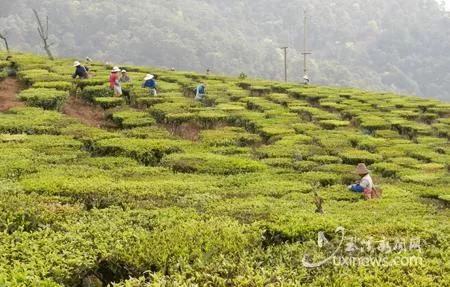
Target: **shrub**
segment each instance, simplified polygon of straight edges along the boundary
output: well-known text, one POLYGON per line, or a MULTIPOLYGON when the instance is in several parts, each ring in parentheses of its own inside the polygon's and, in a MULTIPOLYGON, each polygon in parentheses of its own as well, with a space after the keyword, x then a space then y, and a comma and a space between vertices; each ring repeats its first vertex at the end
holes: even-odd
POLYGON ((18 96, 19 99, 27 103, 27 105, 35 107, 41 107, 45 109, 49 110, 53 109, 58 110, 62 107, 68 95, 67 91, 59 91, 55 89, 36 88, 36 89, 32 88, 27 90, 22 91, 18 96))
POLYGON ((244 129, 238 128, 226 127, 226 128, 214 130, 205 130, 200 132, 200 138, 201 142, 205 143, 211 146, 231 146, 229 145, 246 146, 253 145, 260 142, 261 140, 258 135, 247 133, 244 129))
POLYGON ((227 121, 226 120, 228 116, 227 114, 221 111, 217 110, 206 110, 204 111, 200 111, 197 116, 198 121, 201 125, 206 127, 210 127, 221 122, 227 121))
POLYGON ((120 156, 124 156, 133 158, 147 165, 154 165, 160 162, 164 155, 176 152, 180 152, 186 144, 187 142, 163 139, 141 139, 119 138, 112 139, 107 139, 96 142, 94 146, 94 152, 99 155, 120 156))
POLYGON ((259 171, 265 168, 265 165, 259 162, 253 160, 237 157, 227 156, 212 154, 181 154, 173 154, 168 156, 163 159, 163 165, 172 168, 173 171, 178 172, 189 172, 187 173, 195 172, 200 173, 221 174, 226 175, 253 172, 259 171))
POLYGON ((186 112, 182 112, 178 113, 167 113, 165 116, 165 123, 175 125, 180 125, 187 122, 194 121, 197 119, 197 115, 196 113, 186 112))
POLYGON ((149 114, 145 112, 129 111, 122 111, 120 112, 114 113, 112 116, 113 121, 124 128, 128 128, 144 126, 149 126, 155 123, 156 122, 153 118, 149 117, 149 114))
POLYGON ((151 106, 165 102, 165 99, 158 97, 140 97, 136 99, 136 103, 138 107, 142 108, 146 108, 151 106))
POLYGON ((340 177, 336 174, 328 172, 318 172, 312 171, 310 172, 306 172, 299 175, 301 179, 311 183, 314 184, 319 184, 322 186, 328 186, 336 184, 340 182, 340 177))
POLYGON ((375 171, 379 173, 384 177, 395 177, 403 168, 400 166, 394 163, 384 162, 380 162, 372 165, 371 164, 371 168, 375 171))
POLYGON ((94 104, 95 104, 103 108, 103 109, 107 109, 112 108, 123 105, 125 102, 123 98, 113 97, 97 97, 93 99, 94 104))
POLYGON ((376 162, 378 162, 382 160, 382 156, 378 154, 374 154, 363 150, 347 150, 345 151, 340 153, 339 156, 343 159, 343 163, 348 164, 353 164, 355 165, 359 163, 372 164, 376 162))
POLYGON ((350 125, 351 124, 347 121, 335 120, 323 120, 319 121, 319 124, 326 129, 329 130, 335 129, 341 127, 346 127, 350 125))
POLYGON ((149 138, 158 139, 170 138, 171 136, 170 132, 167 130, 163 128, 155 126, 146 126, 144 127, 139 127, 123 131, 123 134, 129 137, 133 137, 143 139, 149 138))
POLYGON ((322 155, 314 155, 316 156, 308 157, 308 160, 314 161, 323 164, 329 164, 338 163, 342 163, 342 159, 336 156, 322 155))
POLYGON ((72 83, 70 82, 35 82, 32 87, 35 88, 49 88, 59 90, 68 91, 72 89, 73 87, 72 83))
POLYGON ((90 102, 94 102, 94 98, 107 97, 111 97, 113 93, 109 86, 102 85, 104 86, 88 86, 83 89, 81 93, 84 100, 90 102))

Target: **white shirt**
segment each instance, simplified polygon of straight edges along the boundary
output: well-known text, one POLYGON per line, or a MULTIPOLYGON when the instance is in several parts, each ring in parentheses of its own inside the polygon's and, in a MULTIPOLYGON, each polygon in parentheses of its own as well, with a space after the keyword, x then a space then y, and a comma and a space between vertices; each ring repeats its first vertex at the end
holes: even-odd
POLYGON ((372 190, 374 186, 373 181, 370 175, 368 174, 366 175, 361 179, 360 186, 362 186, 364 189, 369 188, 371 190, 372 190))

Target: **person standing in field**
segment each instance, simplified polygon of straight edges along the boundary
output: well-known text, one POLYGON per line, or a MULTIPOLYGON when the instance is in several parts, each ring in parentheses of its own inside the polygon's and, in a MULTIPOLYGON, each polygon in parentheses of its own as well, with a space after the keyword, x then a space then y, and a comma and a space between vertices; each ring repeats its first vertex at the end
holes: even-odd
POLYGON ((148 88, 153 95, 154 96, 156 97, 157 95, 156 85, 156 81, 154 77, 154 75, 149 74, 148 73, 144 79, 143 87, 146 88, 148 88))
POLYGON ((118 68, 120 67, 115 66, 111 72, 109 80, 110 86, 110 87, 113 91, 115 97, 118 97, 122 96, 122 91, 119 79, 119 72, 122 71, 118 68))
POLYGON ((203 100, 204 97, 206 93, 206 86, 208 86, 204 83, 202 83, 198 85, 195 90, 196 95, 195 96, 195 100, 203 100))
POLYGON ((74 63, 74 67, 76 68, 75 72, 72 74, 72 78, 74 79, 78 77, 80 78, 78 79, 87 79, 88 77, 88 70, 84 65, 83 67, 79 61, 75 61, 74 63))
POLYGON ((308 75, 305 74, 303 78, 305 86, 306 84, 307 86, 310 82, 310 80, 308 76, 308 75))
POLYGON ((121 74, 120 81, 122 83, 126 83, 131 81, 130 77, 128 75, 126 70, 124 68, 121 72, 122 76, 121 74))

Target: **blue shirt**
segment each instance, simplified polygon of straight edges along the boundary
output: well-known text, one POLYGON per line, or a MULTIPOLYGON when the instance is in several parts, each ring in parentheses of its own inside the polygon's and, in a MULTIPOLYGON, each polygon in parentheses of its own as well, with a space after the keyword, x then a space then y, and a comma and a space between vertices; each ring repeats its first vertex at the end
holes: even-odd
POLYGON ((198 85, 196 89, 197 90, 197 94, 205 94, 205 87, 202 85, 198 85))
POLYGON ((155 89, 156 87, 156 81, 153 79, 145 81, 144 85, 144 89, 145 88, 155 89))

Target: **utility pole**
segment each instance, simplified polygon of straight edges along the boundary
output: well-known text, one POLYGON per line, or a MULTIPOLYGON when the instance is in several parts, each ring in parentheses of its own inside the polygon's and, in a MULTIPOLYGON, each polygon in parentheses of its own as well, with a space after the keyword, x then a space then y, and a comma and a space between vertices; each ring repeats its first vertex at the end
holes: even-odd
POLYGON ((284 72, 285 82, 287 82, 287 51, 288 47, 282 47, 280 48, 284 50, 284 72))
POLYGON ((304 57, 304 76, 308 77, 308 64, 307 59, 308 55, 311 55, 312 53, 308 51, 308 47, 307 42, 308 39, 307 34, 308 30, 307 29, 307 12, 305 8, 304 13, 304 50, 302 53, 304 57))

